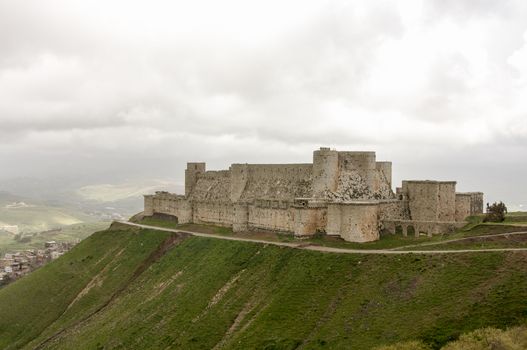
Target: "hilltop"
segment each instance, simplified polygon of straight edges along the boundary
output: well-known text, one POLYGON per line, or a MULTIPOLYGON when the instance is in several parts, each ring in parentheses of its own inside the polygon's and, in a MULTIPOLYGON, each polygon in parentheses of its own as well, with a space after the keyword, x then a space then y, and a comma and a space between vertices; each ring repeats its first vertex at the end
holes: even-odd
POLYGON ((365 349, 399 342, 419 341, 436 349, 466 332, 490 326, 500 328, 525 324, 527 317, 527 252, 462 253, 445 255, 383 255, 331 254, 257 243, 221 240, 114 224, 110 229, 93 234, 61 258, 0 291, 0 348, 11 349, 73 349, 215 348, 240 349, 350 348, 365 349))

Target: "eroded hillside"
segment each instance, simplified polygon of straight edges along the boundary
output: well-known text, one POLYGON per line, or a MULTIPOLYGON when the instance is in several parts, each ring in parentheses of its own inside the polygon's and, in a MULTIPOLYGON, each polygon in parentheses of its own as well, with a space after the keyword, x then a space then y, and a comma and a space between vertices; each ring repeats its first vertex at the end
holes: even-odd
POLYGON ((348 348, 367 349, 380 345, 418 339, 436 348, 464 332, 488 326, 502 327, 524 323, 527 315, 527 252, 474 253, 450 255, 375 255, 331 254, 252 243, 183 236, 157 231, 116 227, 93 235, 57 261, 0 291, 0 348, 106 349, 185 348, 287 349, 304 348, 348 348))

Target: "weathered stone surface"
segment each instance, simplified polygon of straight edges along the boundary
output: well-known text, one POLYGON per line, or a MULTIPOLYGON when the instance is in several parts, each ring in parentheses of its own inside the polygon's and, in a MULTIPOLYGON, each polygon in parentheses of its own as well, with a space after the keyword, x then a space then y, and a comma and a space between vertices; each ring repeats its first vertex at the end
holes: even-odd
POLYGON ((431 234, 454 227, 469 214, 476 214, 483 211, 483 195, 480 191, 464 194, 455 194, 456 182, 434 181, 404 181, 396 196, 392 190, 392 162, 378 162, 374 152, 339 152, 325 147, 313 152, 313 164, 233 164, 228 170, 216 171, 206 171, 206 163, 188 163, 185 173, 185 196, 158 191, 155 195, 145 195, 145 215, 161 213, 177 216, 180 223, 204 223, 232 227, 234 231, 246 231, 262 229, 289 232, 299 236, 308 236, 320 232, 339 236, 348 241, 364 242, 379 239, 380 230, 385 229, 393 234, 398 224, 406 233, 409 226, 414 227, 417 235, 421 232, 431 234))
POLYGON ((379 240, 379 222, 378 218, 379 208, 378 202, 374 201, 356 201, 352 202, 329 204, 328 215, 328 222, 330 222, 327 233, 331 235, 337 235, 348 241, 359 242, 365 242, 379 240))

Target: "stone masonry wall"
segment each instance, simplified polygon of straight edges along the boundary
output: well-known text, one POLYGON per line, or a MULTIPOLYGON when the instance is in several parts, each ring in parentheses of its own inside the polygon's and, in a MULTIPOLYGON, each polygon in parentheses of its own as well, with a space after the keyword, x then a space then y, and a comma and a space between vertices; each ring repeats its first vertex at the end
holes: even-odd
POLYGON ((471 215, 473 215, 482 214, 484 205, 483 194, 482 192, 470 192, 471 198, 471 215))
POLYGON ((408 202, 400 200, 392 199, 394 200, 389 200, 379 201, 379 221, 388 220, 409 220, 410 216, 408 206, 408 202))
POLYGON ((159 192, 144 197, 145 215, 160 213, 177 216, 180 223, 191 222, 228 226, 232 226, 234 231, 257 229, 292 232, 299 236, 310 235, 323 231, 331 235, 338 235, 348 241, 364 242, 378 239, 382 221, 391 226, 397 223, 408 225, 427 225, 429 232, 435 232, 440 225, 452 224, 463 219, 469 214, 481 213, 483 209, 483 193, 455 194, 456 183, 452 181, 404 181, 396 196, 392 189, 392 162, 377 162, 375 152, 339 152, 325 147, 313 153, 313 164, 232 164, 229 170, 206 171, 206 163, 187 163, 185 174, 185 196, 159 192))
POLYGON ((378 240, 380 236, 379 237, 378 203, 374 202, 350 202, 350 203, 328 204, 328 222, 327 233, 331 235, 338 235, 345 240, 355 242, 365 242, 378 240))
POLYGON ((392 162, 383 161, 381 162, 376 162, 376 169, 383 175, 384 179, 381 180, 388 182, 387 183, 388 185, 391 189, 392 183, 392 162))
POLYGON ((455 209, 456 207, 455 221, 462 221, 467 217, 471 215, 471 196, 470 194, 462 193, 456 193, 456 202, 455 209))
POLYGON ((338 152, 334 150, 330 150, 329 148, 322 148, 314 152, 313 157, 313 192, 314 196, 320 198, 325 196, 325 193, 337 191, 338 178, 339 174, 339 161, 338 152))
POLYGON ((187 168, 185 171, 185 196, 188 197, 193 190, 198 178, 198 176, 206 171, 206 163, 200 162, 191 162, 187 164, 187 168))
POLYGON ((456 200, 455 189, 456 183, 452 181, 434 181, 424 180, 422 181, 403 181, 402 191, 403 197, 408 199, 410 214, 412 220, 423 221, 430 221, 451 222, 455 221, 455 206, 456 200))
POLYGON ((261 229, 277 231, 294 232, 294 208, 290 207, 285 209, 266 207, 260 207, 252 205, 249 206, 248 223, 250 229, 261 229))
POLYGON ((145 215, 149 216, 155 213, 159 213, 171 215, 177 217, 179 223, 185 223, 192 222, 192 208, 189 202, 182 196, 163 192, 159 192, 152 196, 145 196, 145 215))
POLYGON ((147 216, 152 216, 154 212, 153 195, 144 195, 144 215, 147 216))
POLYGON ((284 165, 278 164, 266 165, 268 164, 260 165, 251 164, 247 165, 248 173, 247 181, 243 192, 240 197, 240 201, 251 202, 256 199, 293 200, 298 197, 310 197, 312 193, 312 164, 288 164, 284 165))
POLYGON ((192 201, 203 202, 201 201, 230 203, 231 185, 231 180, 230 171, 226 170, 221 171, 208 171, 198 175, 197 180, 192 192, 188 198, 192 201))
POLYGON ((455 190, 456 186, 456 182, 451 181, 447 182, 438 182, 438 213, 437 220, 443 222, 451 222, 455 221, 456 207, 456 194, 455 190))
POLYGON ((229 203, 213 202, 209 202, 206 201, 202 202, 193 202, 193 223, 200 224, 212 224, 222 226, 232 226, 233 222, 233 205, 229 203))

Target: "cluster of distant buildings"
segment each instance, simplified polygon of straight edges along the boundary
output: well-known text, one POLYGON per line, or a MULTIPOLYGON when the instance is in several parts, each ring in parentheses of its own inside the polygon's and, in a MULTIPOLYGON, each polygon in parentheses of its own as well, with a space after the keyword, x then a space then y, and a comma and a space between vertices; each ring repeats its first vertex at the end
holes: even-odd
POLYGON ((5 253, 4 257, 0 260, 0 285, 4 285, 17 279, 44 265, 49 262, 58 258, 71 249, 77 242, 63 242, 49 241, 44 244, 44 249, 33 249, 15 252, 13 253, 5 253))

